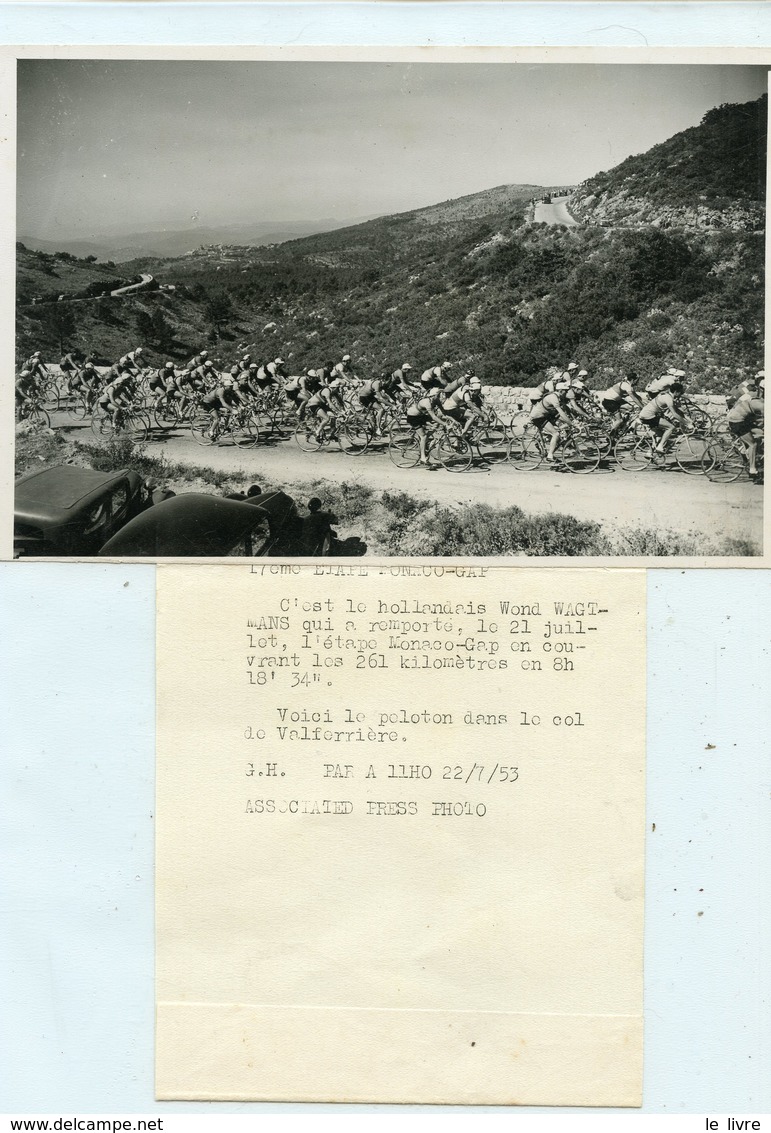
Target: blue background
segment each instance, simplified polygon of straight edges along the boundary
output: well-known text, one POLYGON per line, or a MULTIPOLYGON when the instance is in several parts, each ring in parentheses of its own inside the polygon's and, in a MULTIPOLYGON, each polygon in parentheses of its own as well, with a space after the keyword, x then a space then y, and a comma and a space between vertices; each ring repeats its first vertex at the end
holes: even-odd
MULTIPOLYGON (((7 815, 2 828, 2 954, 4 962, 0 999, 5 1008, 0 1053, 0 1110, 8 1112, 235 1112, 276 1110, 275 1106, 153 1102, 154 567, 150 566, 0 564, 0 733, 7 738, 0 789, 7 815)), ((766 571, 669 571, 649 572, 648 715, 649 719, 645 971, 645 1112, 766 1112, 771 1108, 769 1020, 769 864, 771 860, 769 724, 771 574, 766 571)))

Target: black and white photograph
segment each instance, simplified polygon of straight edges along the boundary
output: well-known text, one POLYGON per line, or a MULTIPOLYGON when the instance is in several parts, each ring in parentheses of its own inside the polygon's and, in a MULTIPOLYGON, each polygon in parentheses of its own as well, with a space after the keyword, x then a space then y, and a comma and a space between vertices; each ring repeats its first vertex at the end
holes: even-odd
POLYGON ((742 64, 481 62, 452 60, 22 58, 17 65, 14 557, 60 558, 432 558, 750 561, 763 555, 764 277, 768 69, 742 64))

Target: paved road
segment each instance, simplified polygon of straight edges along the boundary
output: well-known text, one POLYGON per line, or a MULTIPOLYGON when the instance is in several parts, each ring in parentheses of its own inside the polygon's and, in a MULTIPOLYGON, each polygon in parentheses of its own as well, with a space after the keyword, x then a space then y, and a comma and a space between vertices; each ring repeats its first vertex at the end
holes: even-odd
MULTIPOLYGON (((26 304, 26 308, 40 307, 60 302, 65 303, 91 303, 99 301, 106 296, 99 295, 86 297, 71 297, 65 296, 61 299, 49 299, 34 303, 26 304)), ((119 297, 129 294, 147 287, 155 278, 150 274, 144 272, 139 282, 116 289, 108 293, 109 297, 119 297)))
POLYGON ((111 297, 119 296, 136 291, 145 287, 154 280, 152 274, 142 273, 141 280, 134 284, 125 286, 114 290, 110 292, 111 297))
POLYGON ((576 222, 567 209, 566 202, 567 198, 552 199, 552 203, 548 204, 541 202, 536 203, 534 213, 534 221, 552 225, 561 224, 569 227, 576 226, 576 222))
MULTIPOLYGON (((706 479, 668 471, 627 472, 602 468, 584 477, 547 469, 523 472, 508 464, 487 468, 473 468, 464 473, 396 468, 388 457, 386 444, 353 458, 331 449, 312 454, 301 452, 292 437, 246 450, 227 444, 202 448, 188 435, 171 433, 150 439, 147 452, 189 465, 200 465, 244 475, 245 485, 264 475, 289 487, 318 479, 359 481, 376 490, 402 491, 446 504, 485 503, 498 507, 517 505, 527 513, 565 513, 580 519, 606 523, 747 538, 762 542, 762 488, 750 483, 716 484, 706 479)), ((72 429, 72 434, 94 439, 87 425, 72 429)), ((69 422, 62 414, 54 425, 69 422)))

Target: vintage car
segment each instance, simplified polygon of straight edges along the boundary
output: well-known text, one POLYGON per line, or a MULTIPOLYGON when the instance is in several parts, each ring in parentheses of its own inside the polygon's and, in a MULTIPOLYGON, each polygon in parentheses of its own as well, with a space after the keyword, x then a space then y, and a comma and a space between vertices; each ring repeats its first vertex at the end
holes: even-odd
POLYGON ((268 497, 263 507, 253 501, 234 500, 206 494, 189 493, 175 496, 151 507, 135 518, 109 539, 99 552, 101 556, 126 558, 153 557, 290 556, 298 553, 297 513, 292 500, 284 497, 291 505, 278 517, 272 509, 268 497))
POLYGON ((147 506, 147 494, 142 476, 128 469, 108 473, 67 465, 43 469, 20 477, 15 483, 14 556, 92 556, 97 554, 106 541, 147 506))

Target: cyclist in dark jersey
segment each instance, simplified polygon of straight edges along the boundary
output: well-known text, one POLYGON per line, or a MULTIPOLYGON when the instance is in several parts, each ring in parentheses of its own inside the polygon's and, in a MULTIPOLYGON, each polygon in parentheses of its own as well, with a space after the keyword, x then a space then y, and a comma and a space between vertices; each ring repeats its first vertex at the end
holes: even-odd
POLYGON ((763 377, 757 385, 748 382, 748 391, 729 411, 727 419, 730 431, 741 443, 747 454, 749 475, 754 478, 758 475, 757 460, 758 447, 764 435, 764 402, 765 380, 763 377))
POLYGON ((425 392, 408 406, 406 414, 408 424, 418 437, 420 448, 420 463, 428 466, 427 444, 428 436, 427 430, 431 420, 440 425, 444 424, 440 410, 440 403, 444 393, 438 386, 425 392))
POLYGON ((558 388, 553 392, 548 392, 532 407, 529 418, 531 423, 538 429, 542 436, 548 437, 546 456, 547 462, 554 462, 556 449, 560 440, 559 421, 568 425, 572 422, 564 409, 561 400, 561 396, 569 387, 569 383, 561 381, 556 383, 558 388))

